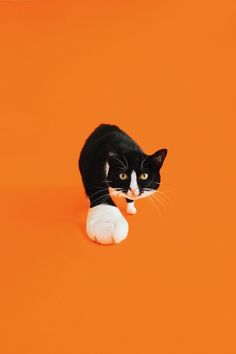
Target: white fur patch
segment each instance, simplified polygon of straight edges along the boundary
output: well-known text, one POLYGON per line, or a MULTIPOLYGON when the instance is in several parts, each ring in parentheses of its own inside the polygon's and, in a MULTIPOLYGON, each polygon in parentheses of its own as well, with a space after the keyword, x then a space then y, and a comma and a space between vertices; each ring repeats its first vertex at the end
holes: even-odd
POLYGON ((131 176, 130 187, 131 191, 130 189, 127 194, 128 196, 137 197, 139 194, 139 188, 137 182, 137 175, 135 171, 132 171, 131 176))
POLYGON ((137 210, 135 206, 134 207, 134 202, 130 202, 128 203, 127 204, 127 210, 126 208, 127 213, 133 215, 137 213, 137 210))
POLYGON ((119 243, 127 237, 128 231, 128 224, 126 220, 123 216, 120 211, 117 207, 104 204, 102 204, 91 208, 90 208, 88 213, 86 230, 88 235, 92 240, 102 244, 106 244, 119 243))
POLYGON ((105 167, 105 175, 107 178, 109 171, 109 166, 108 162, 106 162, 105 167))

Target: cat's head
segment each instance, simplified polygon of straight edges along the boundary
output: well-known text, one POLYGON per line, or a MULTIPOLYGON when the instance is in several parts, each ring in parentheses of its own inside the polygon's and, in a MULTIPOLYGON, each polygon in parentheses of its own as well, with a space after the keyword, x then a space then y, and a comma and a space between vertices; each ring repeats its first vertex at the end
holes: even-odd
POLYGON ((143 153, 135 151, 121 154, 117 153, 110 153, 108 161, 106 165, 106 174, 109 187, 111 187, 114 193, 132 200, 143 198, 148 196, 155 192, 159 187, 160 183, 160 170, 165 158, 167 154, 167 149, 161 149, 151 155, 147 155, 143 153))

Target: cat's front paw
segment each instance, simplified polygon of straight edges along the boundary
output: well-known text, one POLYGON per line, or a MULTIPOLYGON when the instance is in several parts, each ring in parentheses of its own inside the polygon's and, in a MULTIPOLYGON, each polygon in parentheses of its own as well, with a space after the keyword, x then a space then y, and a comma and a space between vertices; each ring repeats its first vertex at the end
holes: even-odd
POLYGON ((134 207, 134 203, 127 203, 127 205, 126 212, 131 215, 135 215, 137 212, 137 210, 135 206, 134 207))
POLYGON ((88 213, 86 230, 88 235, 92 240, 102 244, 106 244, 119 243, 127 237, 128 231, 128 224, 126 220, 123 216, 120 211, 117 207, 104 204, 102 204, 89 209, 89 213, 88 213))

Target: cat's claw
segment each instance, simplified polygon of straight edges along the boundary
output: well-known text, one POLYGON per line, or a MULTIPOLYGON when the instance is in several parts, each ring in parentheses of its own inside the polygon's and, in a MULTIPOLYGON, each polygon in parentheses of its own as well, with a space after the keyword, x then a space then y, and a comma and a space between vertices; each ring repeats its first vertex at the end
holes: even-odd
POLYGON ((104 204, 102 204, 89 209, 89 213, 88 213, 86 230, 89 237, 92 240, 102 244, 108 244, 119 243, 127 237, 128 233, 128 224, 126 220, 123 216, 120 211, 117 207, 104 204))

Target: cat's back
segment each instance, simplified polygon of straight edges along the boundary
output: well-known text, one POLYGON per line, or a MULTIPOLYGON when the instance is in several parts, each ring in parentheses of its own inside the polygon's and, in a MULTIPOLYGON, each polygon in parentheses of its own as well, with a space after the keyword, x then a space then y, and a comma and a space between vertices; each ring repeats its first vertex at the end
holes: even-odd
POLYGON ((116 125, 101 124, 92 132, 86 140, 81 152, 79 160, 79 166, 81 171, 87 170, 90 168, 101 165, 105 162, 109 153, 114 152, 123 153, 131 151, 142 151, 136 142, 116 125))
POLYGON ((85 142, 88 143, 103 141, 109 139, 116 138, 114 137, 124 138, 125 135, 128 135, 122 131, 119 127, 115 125, 105 124, 100 124, 90 135, 85 142))
POLYGON ((93 131, 87 139, 85 143, 85 147, 92 149, 92 148, 106 151, 119 150, 123 152, 131 150, 141 150, 137 143, 127 134, 118 127, 119 126, 106 124, 101 124, 93 131))

